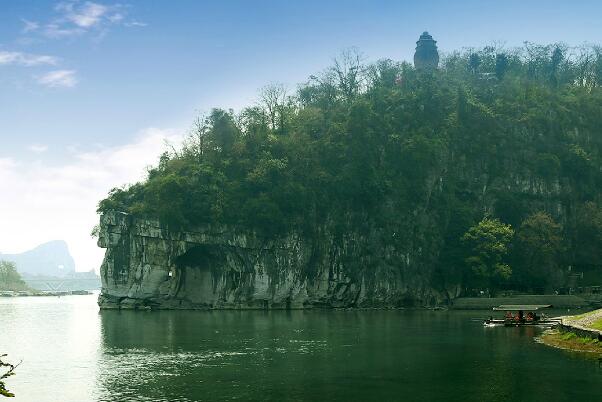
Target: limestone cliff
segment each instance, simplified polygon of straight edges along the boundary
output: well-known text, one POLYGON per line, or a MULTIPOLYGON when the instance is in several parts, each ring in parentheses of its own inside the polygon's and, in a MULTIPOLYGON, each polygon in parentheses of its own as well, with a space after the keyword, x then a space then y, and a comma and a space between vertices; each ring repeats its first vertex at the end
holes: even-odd
POLYGON ((413 261, 414 256, 382 245, 382 240, 377 235, 363 236, 351 234, 338 238, 326 235, 310 240, 296 234, 279 240, 265 240, 251 233, 244 234, 223 228, 207 227, 184 231, 173 231, 154 220, 137 219, 123 213, 109 212, 101 216, 98 246, 108 249, 101 268, 102 290, 99 300, 100 308, 206 309, 346 307, 391 307, 436 304, 455 294, 442 294, 431 288, 427 277, 415 269, 420 266, 413 261))

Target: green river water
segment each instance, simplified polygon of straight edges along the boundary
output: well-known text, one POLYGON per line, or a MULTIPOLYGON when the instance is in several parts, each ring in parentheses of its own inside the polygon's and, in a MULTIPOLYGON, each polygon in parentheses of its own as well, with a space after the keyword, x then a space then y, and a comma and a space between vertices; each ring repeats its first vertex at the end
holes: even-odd
POLYGON ((533 328, 486 328, 471 319, 484 316, 487 312, 464 311, 384 310, 342 311, 311 310, 305 311, 163 311, 156 312, 98 311, 95 295, 87 296, 0 298, 0 353, 8 353, 11 361, 23 360, 15 375, 7 380, 8 387, 17 394, 15 401, 45 402, 130 401, 202 401, 225 400, 322 401, 390 401, 602 401, 602 370, 596 361, 541 345, 533 340, 539 331, 533 328))

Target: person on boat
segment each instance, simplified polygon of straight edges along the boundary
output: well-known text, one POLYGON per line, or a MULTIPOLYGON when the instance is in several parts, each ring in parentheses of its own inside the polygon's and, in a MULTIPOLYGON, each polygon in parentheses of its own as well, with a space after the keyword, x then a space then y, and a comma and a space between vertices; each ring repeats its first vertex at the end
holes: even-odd
POLYGON ((513 320, 514 318, 512 314, 512 312, 508 311, 505 314, 505 320, 513 320))
POLYGON ((534 321, 534 314, 532 312, 528 312, 526 318, 527 322, 531 322, 534 321))

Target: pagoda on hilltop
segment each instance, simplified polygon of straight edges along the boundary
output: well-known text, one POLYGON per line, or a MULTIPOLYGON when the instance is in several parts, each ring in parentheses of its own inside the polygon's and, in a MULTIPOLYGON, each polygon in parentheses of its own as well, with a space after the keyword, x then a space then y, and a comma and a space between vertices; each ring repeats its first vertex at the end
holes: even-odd
POLYGON ((424 31, 417 42, 416 51, 414 57, 414 65, 416 69, 437 69, 439 61, 439 56, 436 42, 430 34, 426 31, 424 31))

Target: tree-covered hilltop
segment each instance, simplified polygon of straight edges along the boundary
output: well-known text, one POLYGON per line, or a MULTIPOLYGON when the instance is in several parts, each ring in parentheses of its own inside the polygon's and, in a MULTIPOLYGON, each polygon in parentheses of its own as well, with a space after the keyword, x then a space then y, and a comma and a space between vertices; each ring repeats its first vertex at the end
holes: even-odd
POLYGON ((416 70, 410 64, 384 60, 366 66, 355 52, 347 52, 320 76, 313 76, 292 95, 276 84, 262 90, 259 103, 238 113, 217 109, 197 120, 190 135, 181 148, 163 154, 144 182, 113 190, 99 205, 99 213, 117 209, 141 217, 154 217, 176 229, 220 223, 273 238, 292 232, 317 239, 327 225, 330 237, 355 233, 378 237, 383 250, 366 249, 365 253, 380 253, 387 249, 408 250, 421 259, 420 269, 427 270, 433 286, 444 288, 461 282, 464 288, 511 288, 523 290, 554 289, 568 284, 568 267, 600 274, 602 237, 602 50, 597 47, 570 48, 563 45, 539 46, 528 44, 509 52, 493 47, 449 53, 438 70, 416 70))

